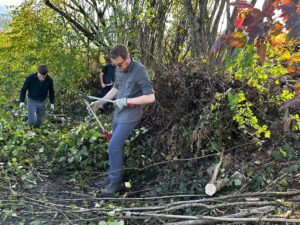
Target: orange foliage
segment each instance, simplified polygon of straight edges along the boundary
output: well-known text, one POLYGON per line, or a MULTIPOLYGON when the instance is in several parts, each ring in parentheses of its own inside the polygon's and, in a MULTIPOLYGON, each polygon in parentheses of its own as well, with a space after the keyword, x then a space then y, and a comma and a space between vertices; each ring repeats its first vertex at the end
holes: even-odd
POLYGON ((283 24, 278 21, 273 25, 273 32, 278 32, 282 31, 283 27, 283 24))
POLYGON ((300 52, 296 52, 298 53, 293 54, 289 62, 288 71, 290 73, 296 74, 300 75, 300 52))
POLYGON ((300 91, 300 82, 299 82, 295 84, 294 87, 295 91, 300 91))
POLYGON ((269 37, 269 41, 272 46, 281 45, 285 44, 287 41, 287 34, 282 32, 272 32, 270 36, 269 37))
POLYGON ((259 60, 258 58, 260 64, 261 64, 265 61, 266 53, 266 46, 264 42, 265 41, 259 40, 258 39, 255 45, 257 47, 257 51, 259 58, 259 60))
POLYGON ((292 0, 282 0, 282 4, 286 5, 290 5, 292 2, 292 0))
POLYGON ((245 47, 247 40, 246 36, 241 32, 232 32, 231 34, 224 37, 224 39, 226 42, 227 43, 232 47, 242 48, 245 47))
POLYGON ((279 6, 279 0, 274 0, 273 5, 275 9, 276 7, 276 10, 279 6))

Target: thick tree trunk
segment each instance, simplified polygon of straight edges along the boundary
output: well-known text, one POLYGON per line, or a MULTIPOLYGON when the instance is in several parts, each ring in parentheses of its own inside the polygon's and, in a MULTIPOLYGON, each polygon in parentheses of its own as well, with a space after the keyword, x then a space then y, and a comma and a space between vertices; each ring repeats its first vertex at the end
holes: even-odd
POLYGON ((201 44, 200 35, 200 24, 197 20, 197 16, 196 15, 193 11, 191 0, 185 0, 185 4, 186 10, 187 20, 189 25, 190 35, 190 42, 191 46, 192 56, 196 57, 200 55, 201 49, 200 42, 201 44))
POLYGON ((139 28, 140 32, 139 41, 139 46, 141 50, 141 60, 147 67, 151 67, 153 68, 156 63, 156 61, 160 61, 163 57, 164 52, 163 47, 164 33, 166 22, 167 14, 172 6, 171 1, 155 1, 149 6, 148 10, 150 10, 154 13, 149 20, 146 17, 142 24, 143 25, 139 28))
POLYGON ((192 0, 185 0, 186 15, 190 33, 190 38, 191 52, 193 57, 198 57, 201 53, 206 54, 211 47, 215 41, 218 35, 218 30, 220 26, 220 21, 225 10, 226 2, 224 1, 218 1, 198 0, 196 5, 192 3, 192 0))

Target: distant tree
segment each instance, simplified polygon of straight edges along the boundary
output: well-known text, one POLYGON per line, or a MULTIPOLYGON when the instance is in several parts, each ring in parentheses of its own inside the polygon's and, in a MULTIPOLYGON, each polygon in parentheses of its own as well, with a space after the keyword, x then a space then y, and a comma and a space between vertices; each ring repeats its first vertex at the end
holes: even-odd
POLYGON ((186 11, 186 15, 189 28, 189 40, 191 47, 192 56, 198 56, 202 53, 206 53, 212 45, 216 39, 218 34, 218 29, 220 25, 221 16, 224 12, 226 4, 226 1, 210 1, 206 0, 202 1, 190 0, 185 0, 184 4, 186 11))
POLYGON ((139 58, 145 64, 152 67, 162 62, 169 62, 171 58, 176 61, 181 60, 190 55, 194 56, 198 56, 208 51, 216 39, 221 25, 226 31, 226 23, 221 23, 221 19, 225 17, 226 10, 229 6, 229 2, 225 1, 207 0, 203 1, 191 0, 187 0, 180 2, 172 0, 158 1, 144 0, 146 1, 134 0, 47 0, 43 0, 43 3, 66 19, 77 32, 98 48, 98 52, 102 52, 107 53, 112 45, 119 42, 127 44, 133 54, 139 58))
POLYGON ((44 0, 43 2, 49 7, 62 16, 71 24, 74 29, 80 33, 103 52, 107 53, 114 43, 124 43, 134 50, 140 50, 136 52, 144 63, 148 65, 152 63, 151 57, 162 55, 162 43, 167 14, 172 4, 172 0, 164 1, 142 1, 134 0, 130 1, 116 0, 111 1, 89 0, 82 0, 58 1, 44 0))

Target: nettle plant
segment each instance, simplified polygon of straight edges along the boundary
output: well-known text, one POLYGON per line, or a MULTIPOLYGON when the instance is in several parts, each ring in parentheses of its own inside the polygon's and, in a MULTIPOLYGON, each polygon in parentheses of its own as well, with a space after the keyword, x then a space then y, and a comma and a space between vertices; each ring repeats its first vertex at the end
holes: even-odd
MULTIPOLYGON (((292 90, 282 88, 281 77, 297 74, 300 75, 300 55, 299 51, 300 23, 300 5, 299 0, 265 0, 261 10, 244 0, 239 0, 231 3, 237 10, 237 14, 235 18, 234 23, 236 30, 229 34, 224 35, 214 43, 209 53, 211 62, 225 64, 225 69, 226 73, 232 76, 234 82, 239 81, 243 87, 236 93, 228 93, 228 100, 230 108, 234 113, 233 120, 237 122, 239 126, 245 132, 247 127, 251 127, 256 137, 261 137, 270 138, 270 132, 266 125, 259 125, 259 121, 252 111, 252 103, 247 100, 248 96, 247 88, 256 89, 259 94, 267 96, 269 101, 276 102, 274 103, 281 106, 283 102, 294 99, 296 93, 292 90), (275 85, 280 88, 281 93, 274 96, 271 88, 275 85), (226 57, 229 53, 231 57, 226 57), (243 98, 237 97, 242 95, 243 98)), ((294 115, 294 119, 300 117, 294 115)))

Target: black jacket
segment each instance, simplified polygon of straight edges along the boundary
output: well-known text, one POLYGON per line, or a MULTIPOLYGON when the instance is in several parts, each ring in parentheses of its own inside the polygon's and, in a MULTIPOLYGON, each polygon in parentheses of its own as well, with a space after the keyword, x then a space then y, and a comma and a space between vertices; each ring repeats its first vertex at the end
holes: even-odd
POLYGON ((106 65, 102 68, 103 75, 104 73, 103 77, 103 80, 104 84, 110 84, 114 82, 115 80, 115 66, 114 66, 110 63, 106 65))
POLYGON ((54 104, 55 93, 54 91, 53 80, 48 74, 45 79, 46 80, 40 81, 38 78, 37 73, 34 73, 27 77, 24 83, 20 93, 20 102, 25 102, 26 92, 28 89, 28 97, 31 99, 38 101, 44 101, 47 97, 49 92, 50 104, 54 104))

